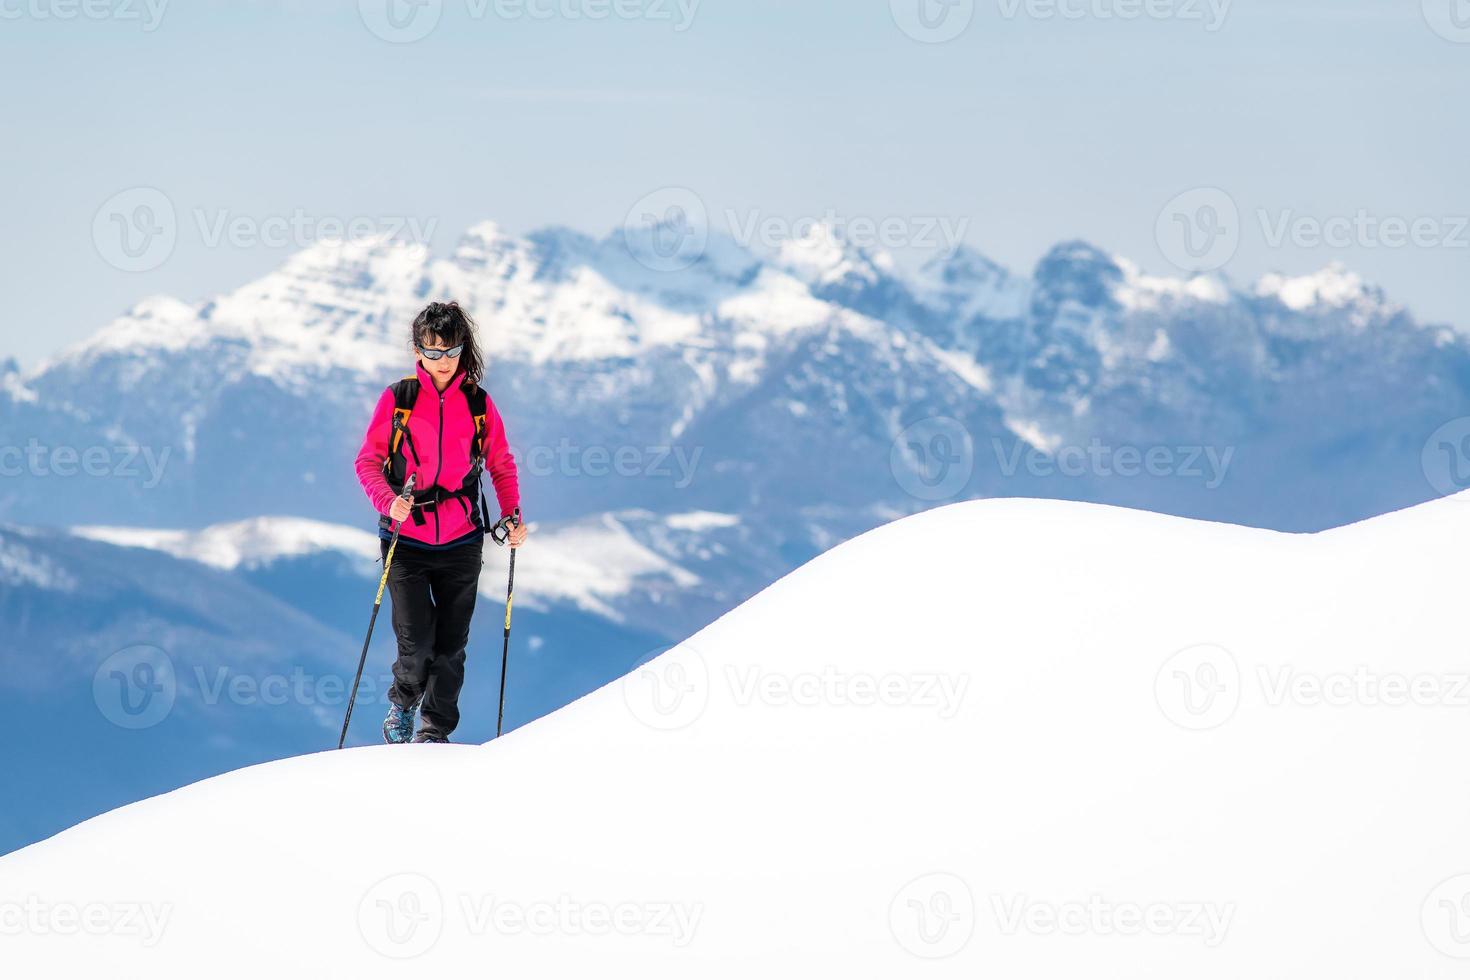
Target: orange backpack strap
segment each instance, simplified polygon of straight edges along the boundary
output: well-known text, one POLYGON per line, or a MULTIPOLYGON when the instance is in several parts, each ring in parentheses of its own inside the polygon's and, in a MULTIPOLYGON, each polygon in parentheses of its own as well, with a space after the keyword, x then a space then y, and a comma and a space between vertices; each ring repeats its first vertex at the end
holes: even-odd
POLYGON ((390 455, 397 455, 407 429, 407 424, 412 412, 411 408, 395 408, 392 426, 393 433, 390 448, 390 455))
POLYGON ((463 389, 469 404, 475 427, 475 434, 471 449, 473 461, 478 462, 483 460, 488 409, 488 395, 479 385, 464 384, 463 389))
POLYGON ((408 423, 420 390, 420 383, 416 375, 410 375, 390 386, 394 396, 394 405, 389 453, 384 463, 384 469, 392 486, 397 489, 406 478, 406 461, 403 457, 404 441, 408 440, 408 448, 417 456, 408 433, 408 423))

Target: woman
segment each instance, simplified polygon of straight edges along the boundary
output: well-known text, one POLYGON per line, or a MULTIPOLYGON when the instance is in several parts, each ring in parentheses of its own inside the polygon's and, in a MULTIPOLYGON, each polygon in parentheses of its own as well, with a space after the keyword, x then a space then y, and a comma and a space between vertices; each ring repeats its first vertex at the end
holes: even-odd
POLYGON ((412 344, 418 360, 415 374, 389 387, 378 401, 356 461, 357 477, 380 516, 381 552, 385 559, 395 523, 401 530, 389 577, 393 624, 398 644, 390 709, 382 730, 387 743, 446 742, 459 723, 458 697, 463 684, 465 656, 481 568, 488 509, 480 493, 480 473, 488 470, 511 547, 523 545, 528 533, 520 521, 517 472, 498 411, 479 385, 484 372, 471 320, 456 303, 430 303, 412 324, 412 344), (409 476, 416 476, 412 494, 402 494, 409 476), (422 727, 414 733, 415 716, 422 708, 422 727))

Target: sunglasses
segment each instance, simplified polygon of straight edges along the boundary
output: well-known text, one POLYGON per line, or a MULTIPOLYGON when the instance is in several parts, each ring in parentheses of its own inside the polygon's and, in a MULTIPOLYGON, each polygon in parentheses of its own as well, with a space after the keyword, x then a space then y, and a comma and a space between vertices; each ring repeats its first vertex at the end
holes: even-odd
POLYGON ((426 358, 432 361, 436 361, 444 357, 456 358, 461 354, 464 348, 463 344, 445 350, 426 348, 421 346, 416 349, 426 358))

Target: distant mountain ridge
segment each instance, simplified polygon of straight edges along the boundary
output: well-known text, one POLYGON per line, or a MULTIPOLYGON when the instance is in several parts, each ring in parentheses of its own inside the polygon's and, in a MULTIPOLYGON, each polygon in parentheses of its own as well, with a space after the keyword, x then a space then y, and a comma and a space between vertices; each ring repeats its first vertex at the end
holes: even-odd
POLYGON ((1159 278, 1081 241, 1056 245, 1027 277, 1015 276, 967 246, 935 259, 914 276, 823 226, 765 256, 715 234, 696 261, 671 273, 639 263, 644 251, 621 230, 601 240, 560 227, 513 237, 489 221, 470 228, 450 256, 436 259, 425 246, 379 240, 315 245, 263 278, 197 306, 157 296, 32 371, 0 370, 0 440, 86 448, 137 445, 171 453, 156 489, 135 479, 38 476, 44 495, 0 485, 0 520, 196 527, 272 512, 349 524, 371 520, 349 465, 374 396, 410 366, 406 324, 429 299, 456 298, 478 317, 494 395, 526 467, 528 513, 558 520, 628 508, 763 514, 812 546, 935 502, 905 486, 927 462, 900 445, 913 425, 952 419, 973 475, 950 496, 1035 495, 1103 501, 1289 529, 1327 526, 1431 497, 1415 456, 1431 431, 1470 409, 1470 346, 1457 330, 1426 325, 1340 266, 1302 277, 1267 276, 1243 289, 1219 277, 1159 278), (1003 461, 1098 443, 1107 447, 1206 446, 1233 450, 1234 472, 1209 491, 1178 477, 1126 480, 1096 470, 1060 478, 1035 465, 1007 473, 1003 461), (598 461, 620 449, 628 465, 618 474, 598 461), (1293 502, 1292 487, 1314 488, 1311 501, 1293 502), (682 455, 685 474, 666 464, 682 455))

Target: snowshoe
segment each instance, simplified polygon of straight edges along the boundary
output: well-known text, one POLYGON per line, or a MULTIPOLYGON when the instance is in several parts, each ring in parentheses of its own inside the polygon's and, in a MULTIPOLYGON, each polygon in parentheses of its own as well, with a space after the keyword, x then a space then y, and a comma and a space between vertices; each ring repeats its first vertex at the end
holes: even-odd
POLYGON ((412 739, 412 743, 424 743, 447 744, 449 740, 445 737, 431 730, 425 729, 419 731, 412 739))

